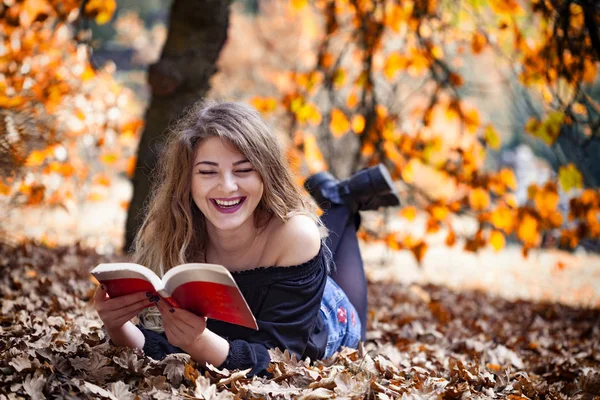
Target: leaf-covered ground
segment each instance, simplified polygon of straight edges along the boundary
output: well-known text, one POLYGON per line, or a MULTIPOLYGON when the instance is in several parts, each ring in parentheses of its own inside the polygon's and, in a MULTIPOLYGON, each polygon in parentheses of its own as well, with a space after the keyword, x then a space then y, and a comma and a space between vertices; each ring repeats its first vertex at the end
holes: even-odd
POLYGON ((140 351, 113 347, 107 343, 99 320, 89 302, 95 285, 89 278, 89 270, 104 259, 93 252, 74 246, 53 250, 29 244, 16 248, 0 245, 0 399, 25 398, 107 398, 116 399, 155 398, 290 398, 319 399, 332 398, 475 399, 479 398, 580 399, 600 398, 600 311, 521 301, 513 302, 487 296, 478 292, 453 292, 442 287, 389 284, 370 284, 371 311, 367 343, 358 350, 347 349, 329 359, 315 362, 299 361, 285 353, 272 351, 271 378, 245 378, 246 371, 203 370, 186 355, 172 355, 159 362, 146 357, 140 351))

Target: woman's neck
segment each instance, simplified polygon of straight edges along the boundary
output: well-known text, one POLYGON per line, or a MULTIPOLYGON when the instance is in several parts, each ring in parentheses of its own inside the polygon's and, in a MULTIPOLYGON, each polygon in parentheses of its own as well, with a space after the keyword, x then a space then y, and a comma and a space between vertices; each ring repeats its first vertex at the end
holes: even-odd
POLYGON ((261 236, 260 231, 254 224, 254 218, 249 218, 243 225, 234 230, 223 231, 216 228, 212 224, 207 224, 208 244, 206 254, 206 261, 212 263, 224 264, 227 268, 237 269, 239 261, 251 259, 253 254, 257 248, 257 242, 261 236))

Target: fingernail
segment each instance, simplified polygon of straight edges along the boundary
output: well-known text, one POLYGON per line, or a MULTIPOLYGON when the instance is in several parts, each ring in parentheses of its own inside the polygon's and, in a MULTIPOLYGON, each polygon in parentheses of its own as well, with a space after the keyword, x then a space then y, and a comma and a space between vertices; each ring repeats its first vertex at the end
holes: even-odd
POLYGON ((160 299, 160 297, 158 296, 153 296, 149 298, 150 301, 154 303, 158 303, 160 299))
POLYGON ((170 311, 169 312, 173 313, 176 311, 172 308, 168 310, 170 311))
POLYGON ((105 286, 103 285, 100 286, 101 290, 105 290, 105 286))
POLYGON ((150 298, 148 299, 152 298, 153 294, 152 292, 146 292, 145 294, 147 298, 150 298))

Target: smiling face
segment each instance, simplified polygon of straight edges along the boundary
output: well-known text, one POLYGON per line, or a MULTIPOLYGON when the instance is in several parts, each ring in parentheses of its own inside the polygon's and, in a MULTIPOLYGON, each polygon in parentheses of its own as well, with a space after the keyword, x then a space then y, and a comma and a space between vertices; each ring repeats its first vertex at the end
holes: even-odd
POLYGON ((192 197, 194 202, 205 217, 207 225, 223 231, 233 230, 249 223, 254 224, 253 214, 263 196, 263 183, 259 174, 245 156, 238 151, 229 143, 217 137, 209 137, 201 142, 196 149, 191 183, 192 197))

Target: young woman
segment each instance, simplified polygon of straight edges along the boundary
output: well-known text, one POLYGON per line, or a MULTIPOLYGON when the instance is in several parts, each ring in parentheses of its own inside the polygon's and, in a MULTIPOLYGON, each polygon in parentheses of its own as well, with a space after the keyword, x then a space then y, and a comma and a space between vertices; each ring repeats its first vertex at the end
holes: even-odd
POLYGON ((258 112, 245 104, 205 102, 193 106, 174 128, 161 159, 160 174, 145 220, 136 237, 134 261, 152 267, 159 276, 174 266, 188 262, 206 262, 224 265, 232 274, 257 320, 259 331, 197 316, 182 309, 174 309, 149 294, 141 293, 110 299, 102 285, 96 290, 95 307, 113 343, 143 349, 149 356, 159 359, 172 352, 186 352, 196 361, 230 369, 252 368, 251 374, 265 374, 270 361, 268 349, 277 347, 314 360, 330 356, 342 346, 356 346, 364 335, 367 311, 366 282, 356 236, 358 211, 386 205, 398 205, 398 198, 386 169, 380 166, 361 171, 348 180, 340 182, 325 172, 307 179, 306 187, 325 211, 321 219, 330 232, 326 240, 321 239, 315 205, 295 184, 278 142, 258 112), (142 311, 138 327, 129 320, 142 311), (152 303, 157 309, 154 315, 146 309, 152 303))

